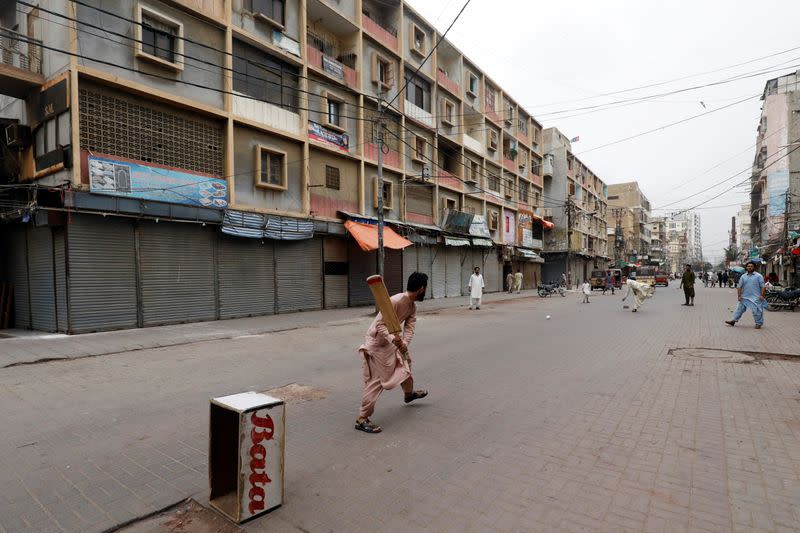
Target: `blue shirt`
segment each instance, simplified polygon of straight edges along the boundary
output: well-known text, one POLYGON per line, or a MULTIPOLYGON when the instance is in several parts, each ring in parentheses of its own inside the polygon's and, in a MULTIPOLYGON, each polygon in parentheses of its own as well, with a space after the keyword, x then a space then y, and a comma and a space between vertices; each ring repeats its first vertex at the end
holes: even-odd
POLYGON ((761 274, 755 272, 752 274, 745 273, 740 277, 738 286, 741 290, 742 299, 746 299, 756 303, 759 301, 765 282, 761 274))

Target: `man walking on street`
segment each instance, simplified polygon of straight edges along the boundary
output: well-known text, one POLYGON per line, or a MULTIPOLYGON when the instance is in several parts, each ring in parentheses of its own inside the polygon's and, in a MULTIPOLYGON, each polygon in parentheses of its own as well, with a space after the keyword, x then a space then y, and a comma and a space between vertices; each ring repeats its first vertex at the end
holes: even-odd
POLYGON ((506 277, 506 282, 508 293, 511 294, 513 290, 514 280, 514 274, 511 272, 509 272, 506 277))
POLYGON ((613 277, 610 271, 606 272, 605 280, 605 284, 603 288, 602 294, 604 295, 607 290, 611 290, 613 296, 614 294, 614 282, 613 277))
POLYGON ((523 275, 519 268, 518 268, 515 274, 514 275, 514 290, 515 290, 517 294, 519 294, 521 290, 523 282, 523 275))
POLYGON ((718 284, 720 288, 722 287, 723 279, 722 272, 717 271, 717 278, 718 284))
POLYGON ((481 305, 483 289, 484 289, 484 281, 482 276, 480 273, 480 268, 476 266, 473 273, 470 278, 468 286, 470 290, 470 311, 474 307, 479 310, 481 305))
POLYGON ((376 316, 368 330, 364 344, 358 349, 362 357, 362 367, 364 387, 360 410, 355 425, 355 429, 369 433, 378 433, 382 431, 381 427, 373 423, 369 418, 373 414, 377 400, 383 391, 393 389, 399 384, 404 392, 405 404, 428 395, 427 390, 413 390, 412 363, 408 349, 414 334, 416 321, 416 301, 424 301, 428 278, 424 273, 414 272, 409 277, 406 291, 392 296, 391 301, 403 329, 402 333, 395 335, 389 333, 380 313, 376 316))
POLYGON ((626 301, 627 297, 632 293, 634 298, 634 309, 631 311, 636 313, 641 306, 645 299, 652 297, 655 289, 648 284, 641 283, 631 279, 626 280, 626 287, 627 291, 622 300, 626 301))
POLYGON ((686 264, 684 272, 681 279, 680 287, 684 289, 685 303, 681 305, 692 306, 694 305, 693 301, 695 296, 694 286, 695 276, 690 264, 686 264))
POLYGON ((728 287, 729 286, 728 281, 729 283, 729 278, 727 270, 722 273, 722 283, 724 287, 728 287))
POLYGON ((724 322, 731 326, 735 326, 736 322, 740 320, 745 311, 749 309, 753 315, 756 329, 761 329, 764 323, 762 303, 763 302, 766 289, 764 279, 760 273, 755 272, 755 264, 751 261, 746 262, 746 273, 740 277, 737 291, 739 304, 734 312, 732 319, 724 322))

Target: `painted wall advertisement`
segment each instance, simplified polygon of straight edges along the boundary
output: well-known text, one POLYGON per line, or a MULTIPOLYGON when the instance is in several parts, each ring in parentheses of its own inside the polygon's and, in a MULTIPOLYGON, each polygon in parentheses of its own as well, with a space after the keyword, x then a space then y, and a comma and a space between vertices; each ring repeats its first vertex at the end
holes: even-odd
POLYGON ((317 123, 309 121, 308 131, 310 138, 331 145, 344 151, 348 151, 349 147, 349 136, 345 133, 337 133, 317 123))
POLYGON ((533 231, 533 213, 529 211, 520 210, 517 217, 518 227, 518 244, 527 248, 534 248, 533 231))
POLYGON ((204 207, 223 209, 228 207, 228 189, 226 180, 131 162, 117 160, 104 157, 90 156, 88 160, 88 171, 91 192, 101 194, 204 207))

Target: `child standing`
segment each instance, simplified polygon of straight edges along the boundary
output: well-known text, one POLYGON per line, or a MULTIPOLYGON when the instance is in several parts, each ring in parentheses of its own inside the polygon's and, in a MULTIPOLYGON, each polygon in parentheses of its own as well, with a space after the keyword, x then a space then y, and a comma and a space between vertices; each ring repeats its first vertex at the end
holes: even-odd
POLYGON ((589 298, 590 293, 591 295, 591 287, 588 281, 584 281, 583 286, 582 284, 583 302, 581 303, 590 303, 589 298))

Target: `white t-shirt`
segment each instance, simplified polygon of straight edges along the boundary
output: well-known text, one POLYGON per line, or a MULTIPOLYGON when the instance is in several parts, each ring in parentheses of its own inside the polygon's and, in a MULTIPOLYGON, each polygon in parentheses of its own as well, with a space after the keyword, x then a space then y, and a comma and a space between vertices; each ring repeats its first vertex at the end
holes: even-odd
POLYGON ((589 295, 591 294, 591 287, 589 283, 588 282, 584 282, 582 286, 582 290, 584 294, 589 295))

